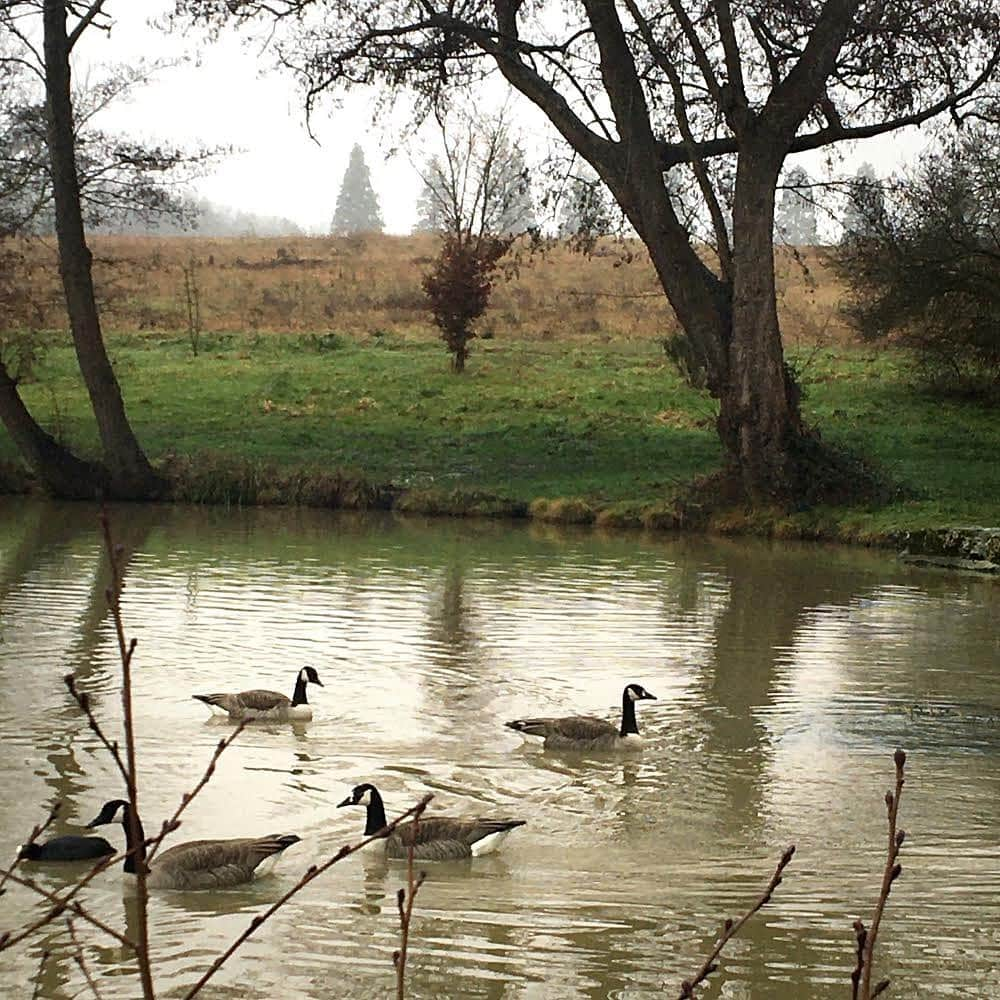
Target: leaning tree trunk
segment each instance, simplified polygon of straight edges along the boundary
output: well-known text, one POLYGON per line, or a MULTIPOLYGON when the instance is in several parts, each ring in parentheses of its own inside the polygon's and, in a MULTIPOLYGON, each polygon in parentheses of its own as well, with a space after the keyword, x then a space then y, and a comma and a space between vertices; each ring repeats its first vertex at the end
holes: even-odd
POLYGON ((16 382, 12 379, 4 366, 0 362, 0 419, 24 459, 36 473, 50 492, 58 497, 68 499, 97 499, 105 494, 107 487, 107 475, 102 468, 77 458, 40 427, 26 408, 18 392, 16 382))
POLYGON ((149 499, 162 493, 163 482, 148 462, 128 422, 120 388, 104 346, 91 271, 92 256, 86 242, 81 208, 70 85, 70 46, 67 34, 65 0, 45 0, 43 17, 48 151, 52 178, 61 276, 77 357, 95 415, 113 495, 123 499, 149 499))
POLYGON ((773 222, 776 183, 782 160, 774 155, 773 146, 743 151, 737 172, 733 219, 733 286, 731 334, 728 346, 728 377, 721 391, 718 427, 731 470, 738 476, 745 495, 756 502, 795 499, 803 486, 800 444, 803 434, 797 389, 786 371, 777 314, 774 265, 773 222))

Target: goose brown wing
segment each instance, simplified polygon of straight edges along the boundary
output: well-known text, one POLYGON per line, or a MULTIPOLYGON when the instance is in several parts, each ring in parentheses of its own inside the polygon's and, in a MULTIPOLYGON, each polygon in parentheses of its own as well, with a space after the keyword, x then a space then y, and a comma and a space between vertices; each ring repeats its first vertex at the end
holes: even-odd
POLYGON ((588 741, 615 735, 618 731, 614 725, 602 719, 591 716, 571 716, 562 718, 547 717, 519 720, 506 724, 511 728, 531 735, 575 741, 588 741))
POLYGON ((300 839, 293 835, 271 835, 259 838, 240 838, 221 840, 196 840, 177 845, 165 851, 153 860, 154 867, 167 868, 182 868, 188 870, 215 868, 225 864, 237 863, 252 870, 265 859, 283 850, 300 839))
POLYGON ((250 880, 254 871, 260 863, 301 839, 294 835, 286 834, 254 838, 190 841, 168 849, 154 859, 149 883, 154 886, 182 888, 203 888, 233 885, 250 880))
POLYGON ((427 860, 449 860, 471 857, 473 845, 487 836, 524 825, 524 820, 480 818, 464 819, 448 817, 429 817, 416 823, 411 821, 398 827, 390 837, 387 846, 387 854, 396 857, 406 857, 412 845, 415 857, 427 860))
POLYGON ((273 691, 258 689, 253 689, 238 693, 234 696, 238 703, 243 709, 263 712, 289 706, 291 705, 291 699, 284 695, 273 691))

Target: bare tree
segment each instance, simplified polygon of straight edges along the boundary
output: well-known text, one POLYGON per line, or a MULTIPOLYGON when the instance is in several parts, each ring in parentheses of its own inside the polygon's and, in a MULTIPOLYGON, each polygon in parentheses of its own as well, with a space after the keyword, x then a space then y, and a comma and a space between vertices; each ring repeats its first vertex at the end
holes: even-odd
POLYGON ((719 429, 732 485, 754 500, 812 499, 826 480, 844 489, 845 471, 802 422, 797 389, 784 361, 776 307, 773 243, 775 188, 788 154, 884 134, 950 110, 959 115, 994 74, 1000 53, 1000 17, 994 0, 929 5, 919 0, 776 0, 572 1, 478 0, 461 4, 429 0, 175 0, 176 15, 214 25, 264 18, 276 34, 281 60, 302 75, 310 107, 325 90, 359 83, 409 89, 427 106, 494 69, 547 117, 566 143, 597 172, 646 246, 666 296, 709 375, 709 389, 720 401, 719 429), (718 249, 718 271, 707 266, 671 198, 669 177, 680 170, 696 180, 718 249), (723 195, 729 171, 733 177, 731 213, 723 195))
MULTIPOLYGON (((55 227, 58 240, 60 273, 77 357, 98 426, 106 475, 99 474, 84 486, 91 493, 102 491, 119 498, 140 499, 161 495, 166 485, 149 463, 129 423, 117 378, 105 349, 92 276, 92 256, 86 240, 76 145, 76 126, 71 89, 70 54, 83 33, 92 26, 107 27, 104 0, 81 4, 58 0, 7 0, 0 9, 2 24, 24 47, 20 62, 31 66, 44 81, 47 167, 55 209, 55 227), (32 43, 29 26, 40 12, 43 42, 41 51, 32 43)), ((45 461, 43 477, 53 487, 62 477, 49 475, 51 463, 65 457, 57 451, 39 448, 39 436, 31 431, 31 446, 24 454, 37 464, 45 461)), ((16 416, 10 384, 4 386, 8 414, 16 416)))
POLYGON ((535 222, 528 173, 520 147, 512 137, 504 110, 492 118, 468 109, 446 115, 439 110, 436 116, 440 132, 441 152, 429 160, 423 176, 422 214, 435 222, 444 240, 432 270, 422 279, 435 322, 452 357, 452 371, 463 373, 470 340, 476 336, 473 324, 487 309, 500 263, 517 236, 531 229, 535 222))
POLYGON ((420 172, 423 183, 421 210, 428 228, 455 235, 466 233, 476 236, 517 236, 535 228, 537 223, 531 189, 530 176, 522 146, 512 134, 506 107, 494 115, 485 114, 480 110, 462 107, 436 113, 440 150, 429 158, 420 172))

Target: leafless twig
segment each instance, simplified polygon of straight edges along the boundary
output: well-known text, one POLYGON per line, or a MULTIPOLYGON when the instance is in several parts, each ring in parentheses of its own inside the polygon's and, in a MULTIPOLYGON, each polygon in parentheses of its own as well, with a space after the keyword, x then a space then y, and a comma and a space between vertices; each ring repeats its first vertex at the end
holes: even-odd
MULTIPOLYGON (((123 549, 113 541, 107 509, 101 509, 100 521, 105 548, 108 558, 112 581, 106 592, 107 603, 114 623, 122 669, 122 690, 121 695, 126 755, 124 773, 129 804, 130 842, 136 845, 141 844, 138 796, 135 735, 133 721, 131 687, 131 664, 137 640, 127 641, 120 606, 124 582, 123 549)), ((138 967, 144 1000, 156 1000, 149 951, 147 866, 141 857, 135 866, 137 903, 136 912, 136 937, 132 945, 138 967)))
POLYGON ((761 895, 745 914, 737 922, 728 917, 723 924, 723 932, 717 941, 713 950, 693 978, 681 982, 680 1000, 695 997, 694 988, 718 968, 717 961, 726 943, 737 934, 744 924, 770 900, 773 892, 781 882, 783 871, 792 859, 795 852, 795 845, 790 845, 784 852, 779 861, 769 883, 761 895))
POLYGON ((248 926, 231 944, 228 948, 215 959, 203 975, 184 995, 183 1000, 190 1000, 198 994, 206 984, 241 945, 268 919, 290 899, 316 878, 338 862, 360 850, 373 841, 392 833, 400 823, 410 817, 420 817, 433 797, 430 792, 412 807, 397 817, 382 830, 352 845, 346 845, 320 865, 310 866, 297 882, 284 894, 263 912, 254 916, 248 926))
POLYGON ((419 813, 414 821, 414 829, 407 855, 407 886, 397 891, 397 905, 400 923, 400 948, 393 953, 393 960, 396 971, 396 1000, 405 1000, 405 975, 409 938, 413 907, 416 895, 426 878, 426 872, 421 871, 415 879, 414 872, 414 846, 419 828, 419 813))
POLYGON ((52 823, 60 810, 61 804, 57 801, 51 808, 47 817, 41 824, 37 824, 32 830, 28 838, 21 846, 17 856, 10 866, 9 870, 0 875, 0 897, 4 894, 4 886, 9 877, 10 872, 17 868, 23 858, 21 852, 26 848, 31 846, 52 823))
POLYGON ((53 903, 53 908, 34 924, 15 935, 8 934, 0 939, 0 951, 11 947, 68 910, 75 915, 83 919, 117 940, 126 947, 134 950, 135 946, 134 942, 86 910, 79 901, 69 901, 55 893, 45 889, 36 882, 13 873, 8 868, 7 873, 11 881, 33 891, 53 903))
POLYGON ((885 794, 888 824, 888 841, 886 861, 880 890, 869 930, 859 918, 854 924, 857 947, 856 964, 852 974, 852 1000, 872 1000, 889 988, 890 980, 885 978, 872 987, 871 981, 877 937, 881 922, 892 886, 903 870, 897 859, 906 836, 904 830, 897 828, 898 809, 903 787, 906 755, 902 749, 897 749, 894 754, 895 772, 895 789, 885 794))
MULTIPOLYGON (((7 932, 0 934, 0 952, 14 946, 57 918, 68 909, 73 898, 83 890, 95 876, 127 856, 127 852, 101 858, 90 872, 77 881, 68 891, 61 895, 44 890, 30 879, 17 878, 14 874, 14 866, 0 871, 4 881, 9 879, 35 892, 54 904, 43 916, 17 933, 7 932)), ((87 915, 81 914, 86 919, 87 915)))
POLYGON ((149 851, 147 858, 147 864, 151 862, 158 850, 164 838, 179 827, 181 815, 190 803, 213 776, 217 762, 223 753, 243 731, 247 724, 247 720, 243 720, 229 736, 219 741, 211 758, 200 780, 190 792, 183 794, 180 803, 172 816, 163 823, 160 833, 148 841, 149 851))
POLYGON ((101 994, 87 966, 81 944, 77 936, 75 926, 71 917, 66 919, 67 926, 69 934, 75 949, 73 956, 74 960, 80 969, 96 1000, 102 1000, 101 994))
POLYGON ((39 965, 36 973, 34 986, 31 1000, 38 1000, 43 974, 50 955, 49 950, 44 950, 41 955, 39 965))
POLYGON ((74 674, 65 674, 63 680, 70 694, 86 717, 90 728, 95 734, 114 760, 124 780, 128 784, 128 772, 120 754, 118 743, 110 740, 103 731, 92 711, 88 694, 79 690, 76 686, 74 674))

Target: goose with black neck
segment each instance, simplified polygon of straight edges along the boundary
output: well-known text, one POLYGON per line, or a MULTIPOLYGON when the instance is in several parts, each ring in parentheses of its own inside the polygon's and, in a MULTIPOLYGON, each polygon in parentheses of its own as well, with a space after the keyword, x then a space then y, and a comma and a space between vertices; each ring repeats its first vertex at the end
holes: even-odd
POLYGON ((295 834, 277 834, 264 837, 190 841, 176 845, 157 855, 150 864, 146 865, 146 839, 138 815, 133 824, 128 801, 118 799, 106 802, 98 816, 88 824, 90 828, 119 821, 124 830, 127 848, 123 869, 126 873, 135 874, 140 864, 146 866, 147 886, 158 889, 203 889, 226 888, 248 882, 270 871, 281 852, 301 839, 295 834))
POLYGON ((505 723, 507 727, 528 736, 541 738, 546 749, 589 751, 624 750, 638 750, 643 746, 636 718, 635 702, 642 700, 656 700, 656 696, 651 694, 641 684, 631 683, 624 688, 622 696, 622 718, 619 726, 594 716, 539 717, 521 719, 505 723))

